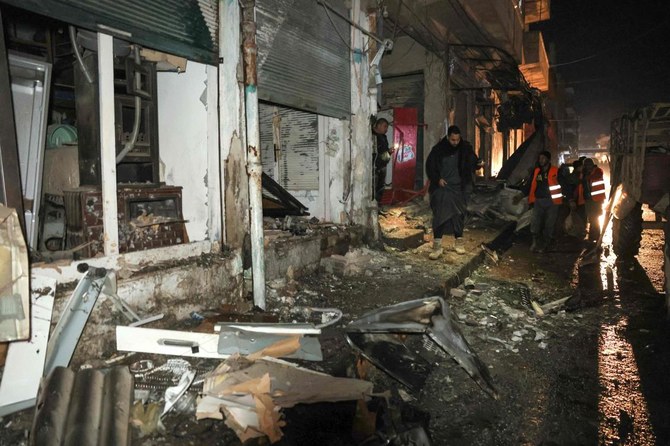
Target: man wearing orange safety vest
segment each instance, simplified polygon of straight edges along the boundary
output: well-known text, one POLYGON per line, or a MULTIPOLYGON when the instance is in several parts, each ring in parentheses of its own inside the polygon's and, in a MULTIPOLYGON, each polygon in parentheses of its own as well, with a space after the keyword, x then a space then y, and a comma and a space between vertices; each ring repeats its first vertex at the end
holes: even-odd
POLYGON ((544 253, 552 241, 555 226, 560 206, 563 201, 562 189, 558 179, 558 168, 551 165, 551 152, 543 151, 539 154, 537 163, 527 188, 528 194, 528 202, 533 208, 531 224, 531 231, 533 239, 530 251, 544 253))
POLYGON ((586 158, 583 162, 583 168, 579 184, 576 190, 576 198, 578 206, 584 205, 585 208, 586 220, 589 226, 589 241, 597 241, 600 234, 600 227, 599 218, 602 213, 602 204, 606 197, 606 189, 602 169, 596 166, 592 159, 586 158))

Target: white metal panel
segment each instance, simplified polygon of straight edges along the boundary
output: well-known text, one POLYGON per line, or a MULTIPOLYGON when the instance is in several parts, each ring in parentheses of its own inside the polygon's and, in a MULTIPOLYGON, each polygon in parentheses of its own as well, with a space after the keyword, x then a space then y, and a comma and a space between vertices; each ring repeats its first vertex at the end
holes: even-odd
POLYGON ((0 416, 4 416, 10 413, 30 407, 34 405, 43 373, 55 293, 57 284, 56 280, 34 275, 31 278, 33 291, 31 295, 31 340, 10 343, 0 387, 0 416))
POLYGON ((27 245, 33 249, 37 248, 39 224, 38 216, 40 207, 43 164, 46 134, 49 93, 51 78, 51 65, 45 62, 14 54, 9 54, 9 62, 17 139, 23 197, 32 201, 32 207, 26 207, 25 214, 27 245))

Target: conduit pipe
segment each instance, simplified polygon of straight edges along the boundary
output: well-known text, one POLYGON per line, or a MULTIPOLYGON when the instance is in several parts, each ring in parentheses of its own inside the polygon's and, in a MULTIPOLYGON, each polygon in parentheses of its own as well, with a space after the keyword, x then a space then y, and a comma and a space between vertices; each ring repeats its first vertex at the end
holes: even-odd
POLYGON ((253 285, 253 297, 255 306, 264 310, 266 306, 265 295, 265 271, 262 197, 262 171, 259 120, 257 84, 257 58, 255 8, 255 0, 244 0, 242 4, 243 8, 242 28, 243 34, 243 51, 245 94, 245 107, 247 142, 247 169, 249 185, 250 219, 253 285))
MULTIPOLYGON (((116 157, 116 164, 120 163, 129 152, 134 149, 138 136, 139 132, 141 112, 141 98, 137 93, 134 99, 135 111, 133 128, 130 139, 124 146, 122 150, 116 157)), ((138 67, 141 63, 140 54, 139 46, 134 45, 133 52, 134 50, 134 57, 135 63, 138 67)), ((141 74, 136 70, 134 77, 135 87, 136 91, 141 90, 141 74)))

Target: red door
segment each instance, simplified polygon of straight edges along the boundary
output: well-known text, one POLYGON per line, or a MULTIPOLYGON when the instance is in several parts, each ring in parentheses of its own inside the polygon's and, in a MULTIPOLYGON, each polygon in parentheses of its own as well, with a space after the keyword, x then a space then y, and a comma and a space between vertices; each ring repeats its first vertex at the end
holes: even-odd
POLYGON ((395 150, 392 162, 392 188, 384 193, 382 200, 382 204, 389 204, 404 201, 413 196, 416 173, 418 132, 418 108, 393 108, 393 146, 395 150))

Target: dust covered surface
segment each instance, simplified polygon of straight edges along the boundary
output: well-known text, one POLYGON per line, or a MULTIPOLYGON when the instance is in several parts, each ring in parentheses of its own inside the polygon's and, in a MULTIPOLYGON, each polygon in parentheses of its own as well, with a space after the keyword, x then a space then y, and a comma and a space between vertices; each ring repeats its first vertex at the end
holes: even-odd
MULTIPOLYGON (((437 352, 433 359, 438 365, 421 391, 414 394, 383 372, 371 366, 367 378, 375 384, 375 391, 398 389, 406 407, 427 415, 429 431, 435 445, 467 445, 670 444, 670 383, 667 377, 670 349, 663 299, 659 235, 649 230, 644 233, 640 262, 617 263, 607 247, 600 263, 577 268, 585 245, 576 239, 561 238, 550 253, 530 254, 528 234, 516 235, 509 250, 499 253, 497 262, 487 255, 466 286, 461 285, 453 294, 443 284, 480 252, 480 245, 497 237, 502 225, 473 222, 465 234, 467 254, 461 257, 450 251, 437 261, 429 261, 430 243, 405 251, 357 249, 342 257, 343 268, 336 273, 324 271, 297 279, 291 277, 268 284, 268 306, 283 321, 302 320, 301 307, 340 308, 344 314, 340 323, 325 329, 320 339, 325 361, 317 363, 298 361, 300 365, 337 376, 355 376, 355 355, 344 337, 344 326, 369 310, 431 295, 445 296, 460 327, 473 350, 489 368, 500 397, 497 401, 487 396, 452 359, 437 352), (530 301, 549 309, 542 318, 531 307, 530 301), (550 309, 553 301, 571 296, 566 305, 550 309)), ((346 408, 326 404, 285 410, 287 436, 278 444, 295 445, 353 445, 346 408)), ((149 445, 241 444, 221 420, 195 421, 192 415, 172 414, 163 419, 167 431, 134 442, 149 445)), ((31 410, 1 420, 0 444, 22 444, 30 424, 31 410)), ((205 364, 213 368, 217 360, 205 364)))

